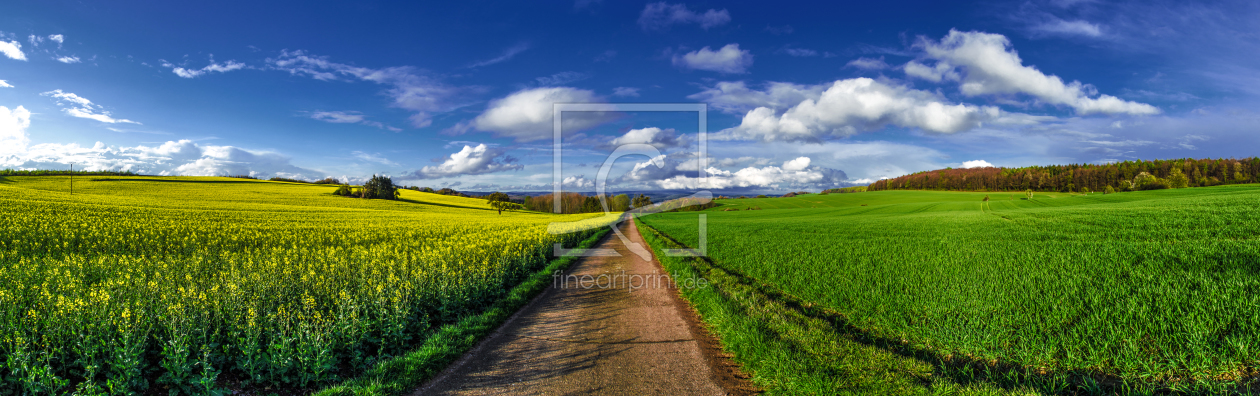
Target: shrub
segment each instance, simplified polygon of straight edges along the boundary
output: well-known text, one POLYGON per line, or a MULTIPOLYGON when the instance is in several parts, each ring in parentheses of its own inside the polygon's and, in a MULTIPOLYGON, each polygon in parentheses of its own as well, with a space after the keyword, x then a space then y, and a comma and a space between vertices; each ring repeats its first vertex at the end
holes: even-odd
POLYGON ((441 189, 436 191, 432 191, 432 192, 443 195, 447 195, 456 196, 460 195, 460 193, 450 188, 443 188, 441 189))
POLYGON ((1089 193, 1092 191, 1087 187, 1082 187, 1081 190, 1082 193, 1089 193))
POLYGON ((338 187, 338 189, 332 193, 338 196, 344 196, 348 197, 353 195, 354 193, 351 187, 347 184, 343 184, 338 187))
POLYGON ((1105 187, 1104 194, 1112 194, 1116 192, 1114 188, 1111 186, 1109 185, 1105 187))
POLYGON ((796 197, 794 196, 798 195, 798 194, 790 192, 781 196, 784 198, 791 197, 796 197))
POLYGON ((756 198, 767 198, 767 196, 765 195, 757 195, 756 198))

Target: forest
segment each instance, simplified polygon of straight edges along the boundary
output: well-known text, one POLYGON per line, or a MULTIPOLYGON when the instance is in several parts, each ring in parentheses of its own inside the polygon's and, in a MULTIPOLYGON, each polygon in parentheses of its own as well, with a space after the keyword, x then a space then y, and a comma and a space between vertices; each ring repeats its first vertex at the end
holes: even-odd
POLYGON ((1159 185, 1170 185, 1164 181, 1170 178, 1174 180, 1183 179, 1185 187, 1253 183, 1260 172, 1260 158, 1251 157, 1242 159, 1180 159, 1128 161, 1105 164, 1080 164, 1007 168, 987 167, 983 168, 947 169, 921 172, 875 182, 868 186, 867 191, 901 190, 992 191, 1052 191, 1067 192, 1106 191, 1108 186, 1117 191, 1132 187, 1135 178, 1145 173, 1159 179, 1159 185))

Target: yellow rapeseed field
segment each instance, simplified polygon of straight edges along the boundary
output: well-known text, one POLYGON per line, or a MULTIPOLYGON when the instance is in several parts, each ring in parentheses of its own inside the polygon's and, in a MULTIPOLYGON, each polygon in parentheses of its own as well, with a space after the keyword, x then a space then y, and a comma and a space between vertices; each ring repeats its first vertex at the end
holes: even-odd
POLYGON ((308 387, 350 376, 383 359, 400 354, 429 330, 486 306, 530 272, 546 265, 553 243, 574 244, 593 231, 550 236, 546 231, 549 222, 589 219, 599 215, 557 215, 517 212, 498 215, 483 200, 404 191, 400 201, 364 200, 332 196, 333 187, 224 178, 162 177, 76 177, 74 196, 69 194, 67 177, 11 177, 0 179, 0 357, 0 394, 35 393, 127 394, 157 387, 184 393, 203 393, 226 375, 252 385, 308 387))

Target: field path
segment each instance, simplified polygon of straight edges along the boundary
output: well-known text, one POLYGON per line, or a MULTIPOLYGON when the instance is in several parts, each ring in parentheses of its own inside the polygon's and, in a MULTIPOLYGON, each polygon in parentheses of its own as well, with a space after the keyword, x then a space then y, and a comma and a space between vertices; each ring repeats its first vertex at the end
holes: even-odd
MULTIPOLYGON (((615 395, 708 395, 751 394, 753 387, 738 374, 736 366, 720 356, 719 343, 701 328, 694 313, 663 280, 654 285, 664 271, 656 260, 646 261, 630 251, 613 232, 596 247, 616 250, 621 257, 588 257, 577 261, 563 277, 555 277, 551 286, 486 339, 441 374, 412 394, 417 395, 563 395, 586 394, 615 395), (597 281, 606 274, 600 286, 582 287, 578 282, 585 276, 597 281), (611 275, 626 275, 613 284, 611 275), (643 285, 647 285, 631 290, 630 285, 643 285), (637 282, 630 276, 641 275, 637 282)), ((627 221, 618 227, 627 238, 646 247, 633 221, 627 221)))

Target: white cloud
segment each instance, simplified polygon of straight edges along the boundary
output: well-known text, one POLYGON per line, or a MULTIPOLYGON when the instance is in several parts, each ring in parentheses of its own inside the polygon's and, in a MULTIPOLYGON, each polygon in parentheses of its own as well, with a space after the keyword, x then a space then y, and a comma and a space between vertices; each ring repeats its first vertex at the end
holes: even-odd
POLYGON ((10 59, 21 60, 25 61, 27 59, 25 55, 21 50, 21 44, 16 41, 4 42, 6 41, 0 41, 0 53, 2 53, 10 59))
POLYGON ((64 56, 56 58, 57 61, 68 64, 75 63, 79 63, 80 61, 79 57, 73 56, 64 56))
POLYGON ((370 162, 377 163, 389 166, 399 166, 399 164, 389 160, 383 156, 378 153, 371 153, 371 154, 361 151, 353 151, 351 154, 356 158, 366 161, 370 162))
POLYGON ((636 97, 640 96, 639 92, 640 88, 624 87, 615 87, 613 94, 614 96, 627 97, 636 97))
POLYGON ((862 57, 861 58, 848 62, 846 66, 850 66, 862 69, 871 70, 881 70, 890 67, 885 62, 883 57, 877 58, 879 59, 862 57))
POLYGON ((102 110, 101 106, 93 103, 89 100, 78 95, 58 89, 42 93, 39 95, 52 97, 56 99, 59 105, 66 106, 62 108, 65 113, 74 117, 91 119, 106 123, 124 123, 141 124, 131 120, 113 118, 110 112, 102 110))
POLYGON ((693 95, 689 95, 688 98, 704 102, 716 109, 723 112, 735 114, 745 113, 759 107, 767 107, 773 109, 783 109, 797 104, 811 97, 816 98, 826 89, 826 85, 815 85, 811 86, 778 82, 771 82, 767 84, 765 90, 760 91, 748 88, 743 81, 735 82, 719 82, 712 87, 693 95))
POLYGON ((419 70, 409 67, 392 67, 380 69, 365 68, 332 62, 323 57, 312 56, 300 51, 283 51, 279 58, 266 60, 272 69, 286 71, 293 75, 306 75, 319 80, 328 81, 338 80, 341 75, 390 86, 386 93, 393 98, 395 107, 413 111, 411 119, 412 125, 418 128, 428 127, 431 123, 433 113, 447 112, 466 105, 458 101, 468 92, 480 90, 476 87, 464 88, 455 88, 438 82, 421 74, 419 70))
POLYGON ((908 76, 922 79, 938 83, 944 80, 953 81, 957 81, 961 78, 954 67, 945 62, 939 62, 934 66, 929 67, 915 61, 911 61, 903 66, 903 70, 908 76))
POLYGON ((25 151, 29 140, 26 131, 30 124, 30 112, 22 106, 11 109, 4 106, 0 106, 0 155, 19 153, 25 151))
POLYGON ((1049 104, 1064 105, 1074 108, 1078 114, 1102 113, 1107 114, 1151 115, 1160 113, 1159 109, 1148 104, 1126 101, 1106 94, 1092 99, 1094 88, 1076 81, 1067 84, 1059 77, 1045 74, 1031 66, 1024 66, 1017 53, 1010 46, 1009 40, 1003 35, 978 32, 960 32, 952 29, 949 34, 937 42, 921 37, 917 46, 923 49, 927 57, 943 62, 946 66, 938 64, 936 68, 962 67, 965 71, 965 76, 961 78, 960 91, 967 96, 1013 94, 1021 93, 1031 95, 1049 104))
POLYGON ((227 73, 227 72, 246 68, 246 64, 230 60, 223 64, 213 63, 200 69, 188 69, 176 66, 167 62, 162 63, 163 66, 172 68, 173 73, 183 78, 195 78, 211 72, 227 73))
POLYGON ((310 118, 321 121, 332 123, 356 123, 371 126, 396 132, 401 132, 400 128, 393 127, 380 122, 369 120, 359 112, 355 111, 318 111, 310 114, 310 118))
MULTIPOLYGON (((591 91, 567 87, 545 87, 522 90, 491 102, 486 110, 472 121, 471 126, 479 130, 492 132, 501 137, 511 137, 521 142, 552 138, 553 134, 553 103, 594 103, 602 100, 591 91)), ((563 130, 567 133, 592 127, 606 121, 608 116, 596 113, 570 113, 563 116, 563 130)))
POLYGON ((541 86, 558 86, 590 78, 590 74, 570 71, 565 71, 545 77, 539 77, 535 79, 541 86))
POLYGON ((530 45, 527 43, 521 43, 508 48, 499 56, 488 60, 476 62, 470 65, 471 68, 486 66, 506 61, 523 52, 529 49, 530 45))
POLYGON ((816 51, 811 49, 797 48, 787 48, 782 51, 790 56, 799 57, 810 57, 817 56, 820 54, 816 51))
POLYGON ((693 12, 683 4, 668 4, 664 2, 648 3, 637 22, 644 31, 660 31, 667 30, 673 25, 695 23, 705 30, 728 23, 731 19, 728 11, 724 9, 720 10, 710 9, 702 13, 693 12))
POLYGON ((798 158, 784 162, 782 169, 786 171, 798 171, 805 170, 810 165, 811 159, 808 157, 798 157, 798 158))
POLYGON ((680 146, 684 143, 674 128, 664 129, 653 127, 647 127, 649 128, 633 129, 621 136, 616 138, 611 141, 611 146, 618 146, 628 144, 648 144, 661 149, 680 146))
POLYGON ((9 88, 14 87, 14 86, 10 84, 5 80, 0 80, 0 87, 7 87, 9 88))
POLYGON ((1099 37, 1103 34, 1100 25, 1081 20, 1069 21, 1057 18, 1053 18, 1049 20, 1031 27, 1035 31, 1052 34, 1067 35, 1075 35, 1093 37, 1099 37))
POLYGON ((741 74, 746 73, 748 68, 752 66, 753 56, 749 51, 740 49, 738 44, 729 44, 716 51, 712 50, 707 46, 697 51, 693 51, 682 55, 675 55, 672 59, 672 63, 676 66, 692 69, 711 71, 726 74, 741 74))
POLYGON ((230 146, 201 146, 189 140, 167 141, 160 146, 110 147, 98 141, 93 147, 83 147, 73 143, 69 144, 46 143, 32 146, 24 152, 6 157, 0 157, 0 166, 48 169, 72 162, 80 165, 85 170, 100 170, 131 171, 144 174, 201 176, 249 175, 262 178, 276 176, 308 180, 314 180, 327 176, 323 172, 294 166, 288 157, 274 152, 256 151, 230 146))
POLYGON ((434 166, 426 166, 410 175, 422 179, 429 179, 465 175, 474 175, 505 171, 523 169, 522 165, 514 163, 515 159, 506 155, 502 150, 492 149, 484 144, 480 144, 475 147, 465 145, 461 151, 452 154, 442 164, 434 166))
POLYGON ((992 164, 984 160, 972 160, 963 162, 961 168, 976 168, 997 167, 992 164))
POLYGON ((47 36, 49 40, 57 42, 60 46, 64 41, 64 36, 60 34, 55 34, 47 36))
POLYGON ((593 180, 586 179, 583 174, 578 176, 573 176, 565 177, 562 181, 562 186, 574 188, 594 188, 595 184, 593 180))
POLYGON ((780 141, 820 141, 826 138, 847 136, 863 131, 878 129, 888 125, 919 128, 925 131, 941 133, 953 133, 978 127, 981 122, 999 117, 1001 113, 999 108, 966 104, 951 104, 935 93, 890 85, 867 78, 837 80, 818 95, 808 97, 784 112, 768 107, 757 107, 746 114, 739 126, 721 131, 712 137, 716 139, 780 141))

